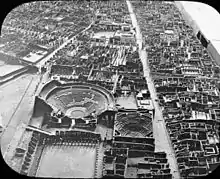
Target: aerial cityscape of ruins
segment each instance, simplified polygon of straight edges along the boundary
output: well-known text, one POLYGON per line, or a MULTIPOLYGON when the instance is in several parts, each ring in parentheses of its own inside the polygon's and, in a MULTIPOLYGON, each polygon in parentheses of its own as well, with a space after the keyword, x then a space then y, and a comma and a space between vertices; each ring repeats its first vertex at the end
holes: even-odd
POLYGON ((7 165, 15 171, 23 175, 38 177, 67 178, 132 178, 173 179, 192 178, 209 175, 220 164, 219 147, 220 101, 220 40, 212 40, 202 28, 189 11, 200 13, 185 2, 175 2, 134 0, 91 1, 80 0, 76 1, 39 1, 23 4, 12 10, 7 16, 1 28, 0 47, 0 101, 1 153, 7 165))

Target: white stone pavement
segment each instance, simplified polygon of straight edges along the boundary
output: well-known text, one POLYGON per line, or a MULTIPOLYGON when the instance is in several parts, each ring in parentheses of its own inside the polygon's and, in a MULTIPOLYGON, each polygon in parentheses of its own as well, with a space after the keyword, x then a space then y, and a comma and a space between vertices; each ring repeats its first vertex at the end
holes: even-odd
POLYGON ((139 27, 137 21, 136 17, 133 11, 132 5, 131 5, 130 1, 127 0, 128 9, 132 20, 132 24, 136 29, 136 37, 137 43, 139 47, 139 53, 143 66, 144 71, 144 75, 146 79, 151 96, 155 109, 155 117, 153 121, 153 132, 155 140, 155 151, 163 151, 167 153, 167 158, 170 165, 171 173, 172 174, 174 179, 179 179, 180 177, 174 151, 171 144, 169 136, 166 129, 164 120, 162 114, 162 112, 158 104, 155 100, 156 98, 157 100, 157 96, 153 82, 150 75, 150 71, 149 66, 147 60, 147 55, 146 51, 142 49, 142 43, 143 41, 141 32, 139 27))

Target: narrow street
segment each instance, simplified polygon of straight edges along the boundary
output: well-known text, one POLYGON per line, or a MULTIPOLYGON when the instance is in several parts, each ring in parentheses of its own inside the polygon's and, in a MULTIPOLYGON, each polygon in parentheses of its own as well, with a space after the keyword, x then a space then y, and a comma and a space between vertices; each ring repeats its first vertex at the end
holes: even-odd
POLYGON ((147 55, 146 51, 142 48, 142 43, 143 41, 141 32, 137 22, 136 16, 133 11, 133 8, 129 0, 127 0, 128 9, 131 17, 133 27, 137 28, 136 29, 136 40, 139 47, 139 52, 140 58, 142 62, 144 71, 144 75, 146 79, 151 96, 152 101, 155 108, 155 117, 153 121, 153 133, 155 140, 155 150, 156 152, 161 151, 163 151, 167 153, 167 158, 170 165, 171 173, 172 174, 174 179, 179 179, 180 175, 178 171, 178 166, 176 160, 174 151, 170 140, 169 135, 167 132, 161 109, 160 109, 159 105, 155 100, 157 99, 157 95, 156 92, 152 79, 151 79, 149 66, 147 60, 147 55))

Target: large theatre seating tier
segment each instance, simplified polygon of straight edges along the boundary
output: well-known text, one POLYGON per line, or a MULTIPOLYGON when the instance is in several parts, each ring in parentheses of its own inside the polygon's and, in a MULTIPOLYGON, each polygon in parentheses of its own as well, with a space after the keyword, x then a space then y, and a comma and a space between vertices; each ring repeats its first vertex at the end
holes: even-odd
POLYGON ((65 83, 61 84, 60 82, 53 80, 52 81, 46 84, 43 88, 40 94, 40 95, 47 103, 49 105, 55 110, 59 110, 65 115, 70 118, 78 119, 81 118, 85 117, 93 113, 97 115, 99 115, 110 107, 112 109, 114 109, 114 98, 112 94, 107 90, 101 86, 97 86, 93 84, 81 83, 78 82, 74 83, 65 83))
POLYGON ((84 90, 83 94, 81 89, 75 89, 73 90, 68 90, 62 91, 59 93, 51 97, 49 97, 47 101, 54 106, 59 109, 60 108, 64 113, 68 111, 66 110, 73 108, 77 108, 77 110, 80 106, 83 109, 85 109, 85 116, 94 111, 97 111, 101 109, 107 105, 107 102, 105 98, 97 93, 93 92, 92 92, 89 90, 84 90), (90 94, 90 93, 94 94, 94 99, 90 94))

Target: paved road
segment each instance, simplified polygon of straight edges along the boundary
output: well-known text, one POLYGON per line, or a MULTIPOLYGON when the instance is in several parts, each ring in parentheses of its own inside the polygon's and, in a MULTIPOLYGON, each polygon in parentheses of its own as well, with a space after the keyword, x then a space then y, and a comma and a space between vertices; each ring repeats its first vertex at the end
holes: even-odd
POLYGON ((54 56, 57 52, 63 48, 80 33, 84 32, 90 28, 93 23, 92 22, 89 26, 82 31, 77 34, 71 38, 66 41, 55 50, 50 54, 44 58, 39 62, 38 62, 37 66, 39 67, 44 66, 45 62, 46 62, 54 56))
POLYGON ((132 20, 132 24, 136 29, 136 37, 137 43, 139 47, 139 54, 143 65, 144 75, 146 79, 151 96, 155 110, 155 118, 153 121, 153 132, 155 140, 155 151, 165 151, 167 154, 167 158, 170 165, 171 173, 175 179, 179 179, 180 177, 178 170, 178 168, 175 157, 174 151, 171 144, 169 136, 166 129, 164 120, 162 114, 162 112, 158 104, 155 100, 157 99, 157 96, 153 82, 150 75, 150 71, 149 66, 147 60, 147 55, 146 51, 142 49, 142 43, 143 41, 141 32, 139 26, 137 22, 136 16, 133 11, 133 8, 130 2, 130 1, 127 0, 127 3, 130 15, 132 20))

